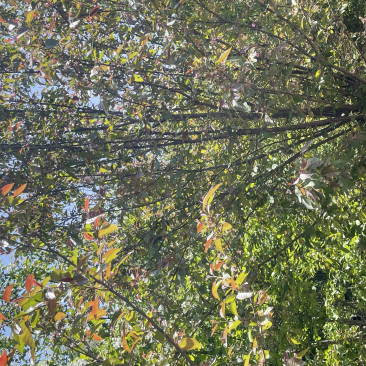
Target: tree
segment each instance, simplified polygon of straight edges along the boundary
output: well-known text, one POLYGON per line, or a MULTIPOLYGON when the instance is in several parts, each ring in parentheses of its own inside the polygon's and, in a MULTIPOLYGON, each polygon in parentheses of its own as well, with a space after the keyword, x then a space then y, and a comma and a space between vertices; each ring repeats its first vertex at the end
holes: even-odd
POLYGON ((14 1, 1 7, 1 148, 2 212, 0 232, 4 253, 14 252, 15 261, 2 278, 3 301, 1 307, 3 334, 1 363, 49 364, 132 365, 270 365, 333 364, 363 365, 366 357, 363 342, 365 322, 365 216, 363 184, 365 177, 365 45, 345 28, 346 2, 334 1, 209 1, 98 1, 14 1))

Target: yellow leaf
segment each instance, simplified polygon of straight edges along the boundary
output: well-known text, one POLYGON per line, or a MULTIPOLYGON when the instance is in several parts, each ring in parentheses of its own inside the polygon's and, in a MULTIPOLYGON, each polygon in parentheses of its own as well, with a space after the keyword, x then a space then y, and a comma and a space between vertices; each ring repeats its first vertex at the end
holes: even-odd
POLYGON ((213 195, 220 186, 223 183, 220 183, 216 185, 209 190, 209 191, 206 195, 203 202, 203 209, 204 211, 206 206, 208 202, 208 201, 213 195))
POLYGON ((228 357, 232 356, 231 355, 232 349, 234 347, 231 346, 228 351, 228 357))
POLYGON ((243 272, 237 277, 236 282, 237 286, 240 286, 243 282, 247 276, 249 274, 247 273, 243 272))
POLYGON ((257 348, 258 346, 257 338, 255 337, 254 339, 252 348, 257 348))
POLYGON ((118 56, 121 51, 123 47, 123 45, 120 45, 116 51, 116 53, 118 56))
POLYGON ((220 251, 222 253, 224 252, 222 246, 221 239, 216 239, 214 243, 215 243, 215 245, 216 249, 220 251))
POLYGON ((230 327, 229 330, 230 333, 232 331, 230 330, 234 330, 242 323, 240 322, 242 321, 238 320, 234 322, 233 322, 230 327))
POLYGON ((121 249, 112 249, 108 250, 104 255, 105 261, 105 263, 109 263, 110 262, 117 257, 117 255, 121 249))
POLYGON ((263 324, 262 330, 264 330, 268 329, 272 326, 272 322, 270 321, 268 321, 264 326, 263 324))
POLYGON ((24 343, 25 344, 31 348, 35 348, 35 343, 33 339, 32 335, 28 328, 24 323, 21 327, 23 332, 21 336, 22 339, 24 343))
POLYGON ((55 316, 54 319, 57 321, 59 321, 63 319, 67 316, 66 314, 62 312, 58 312, 55 316))
POLYGON ((34 16, 34 11, 32 10, 28 12, 26 17, 26 21, 29 25, 32 21, 34 16))
POLYGON ((189 337, 184 337, 179 344, 180 347, 184 350, 190 350, 198 348, 202 347, 201 346, 200 341, 199 343, 196 339, 189 337))
POLYGON ((300 342, 298 339, 291 337, 290 338, 291 342, 296 345, 301 344, 301 340, 300 342))
POLYGON ((223 223, 222 230, 224 232, 230 230, 232 227, 232 225, 228 223, 224 222, 226 223, 223 223))
POLYGON ((236 302, 232 302, 231 304, 230 302, 229 308, 232 313, 237 316, 239 316, 237 310, 236 302))
POLYGON ((118 229, 118 227, 117 226, 113 224, 109 224, 109 225, 101 229, 98 233, 98 237, 101 237, 109 234, 112 233, 118 229))
POLYGON ((219 64, 225 61, 230 53, 232 48, 231 46, 227 51, 223 52, 219 59, 218 58, 217 64, 219 64))
POLYGON ((244 366, 248 366, 249 364, 250 358, 250 354, 246 356, 244 357, 246 357, 245 360, 244 366))
POLYGON ((217 286, 216 282, 214 282, 212 288, 212 294, 216 299, 220 299, 217 291, 218 284, 217 286))

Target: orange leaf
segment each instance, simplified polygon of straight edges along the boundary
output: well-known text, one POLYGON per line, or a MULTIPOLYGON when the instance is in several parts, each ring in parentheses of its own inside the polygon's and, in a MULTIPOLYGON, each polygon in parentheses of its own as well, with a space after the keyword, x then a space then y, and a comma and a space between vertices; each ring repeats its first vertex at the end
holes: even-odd
POLYGON ((108 312, 103 309, 98 309, 94 315, 92 311, 88 316, 87 320, 94 320, 98 319, 107 314, 107 313, 108 312))
POLYGON ((215 265, 214 271, 215 269, 215 271, 219 269, 220 269, 224 262, 224 260, 219 262, 215 265))
POLYGON ((77 309, 79 309, 81 305, 83 300, 83 296, 82 296, 76 308, 77 309))
POLYGON ((207 241, 205 245, 205 254, 207 252, 212 242, 212 239, 211 239, 207 240, 207 241))
POLYGON ((97 297, 94 302, 92 309, 92 314, 95 315, 97 314, 98 308, 98 304, 99 306, 98 301, 99 303, 98 298, 99 297, 97 297))
POLYGON ((217 299, 219 299, 219 297, 216 286, 216 282, 214 282, 212 288, 212 295, 217 299))
POLYGON ((14 185, 14 183, 9 183, 11 184, 8 184, 1 188, 2 193, 4 196, 11 190, 14 185))
POLYGON ((86 232, 83 233, 83 234, 86 239, 89 240, 93 240, 94 239, 93 236, 86 232))
POLYGON ((204 226, 204 223, 202 222, 200 222, 197 227, 197 233, 199 233, 203 230, 204 226))
POLYGON ((22 193, 26 187, 27 185, 28 184, 24 184, 22 185, 17 189, 14 191, 13 196, 15 197, 22 193))
POLYGON ((95 221, 94 226, 95 224, 95 228, 97 228, 99 224, 100 220, 100 217, 98 217, 95 221))
POLYGON ((215 333, 216 327, 217 329, 218 324, 214 324, 216 325, 213 327, 212 333, 211 331, 211 336, 215 333))
POLYGON ((92 336, 93 340, 97 341, 101 341, 104 339, 98 335, 94 333, 93 334, 92 336))
POLYGON ((303 195, 306 196, 306 194, 305 190, 301 187, 299 187, 300 190, 303 195))
POLYGON ((129 347, 126 339, 124 335, 123 337, 122 342, 123 348, 127 351, 125 352, 131 353, 131 349, 129 347))
POLYGON ((133 344, 131 348, 131 352, 132 352, 139 339, 138 337, 133 344))
POLYGON ((100 341, 104 339, 102 338, 96 334, 94 332, 91 336, 91 334, 89 330, 86 330, 86 332, 87 336, 91 337, 90 336, 94 339, 92 340, 100 341))
POLYGON ((24 121, 21 121, 17 123, 16 126, 16 127, 17 132, 20 126, 23 122, 24 121))
POLYGON ((231 277, 231 287, 235 290, 239 289, 238 288, 234 279, 231 277))
POLYGON ((2 314, 0 312, 0 320, 4 320, 7 318, 2 314))
POLYGON ((27 278, 25 282, 25 288, 27 292, 31 292, 31 290, 33 286, 33 282, 32 280, 34 279, 34 275, 32 274, 30 274, 27 278))
POLYGON ((86 211, 87 212, 89 208, 89 197, 86 198, 83 208, 85 212, 86 211))
POLYGON ((225 308, 226 300, 224 299, 221 306, 220 315, 221 317, 225 318, 225 308))
POLYGON ((1 357, 0 358, 0 366, 6 366, 7 364, 7 352, 5 349, 1 357))
POLYGON ((8 286, 5 290, 3 294, 3 300, 6 302, 10 302, 11 292, 12 292, 13 284, 12 284, 8 286))

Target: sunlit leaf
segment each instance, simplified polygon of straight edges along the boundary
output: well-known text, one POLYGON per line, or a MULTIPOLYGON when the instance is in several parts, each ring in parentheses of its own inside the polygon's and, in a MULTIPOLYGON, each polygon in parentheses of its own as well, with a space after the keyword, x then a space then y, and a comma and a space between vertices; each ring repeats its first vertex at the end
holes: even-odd
POLYGON ((30 274, 27 278, 25 282, 25 288, 27 292, 31 292, 31 290, 33 286, 33 281, 31 280, 34 280, 34 275, 32 274, 30 274))
POLYGON ((3 195, 5 196, 12 188, 14 185, 14 183, 9 183, 11 184, 8 184, 1 188, 2 194, 3 195))
POLYGON ((93 240, 94 238, 92 235, 86 232, 83 233, 83 234, 85 238, 85 239, 89 240, 93 240))
POLYGON ((214 242, 214 244, 217 250, 218 250, 222 253, 224 253, 224 251, 222 247, 222 243, 221 239, 216 239, 214 242))
POLYGON ((219 296, 217 291, 217 287, 218 287, 215 281, 212 286, 212 296, 213 294, 214 298, 219 299, 219 296))
POLYGON ((220 184, 217 184, 209 190, 209 191, 204 198, 203 203, 202 210, 205 210, 207 204, 209 199, 211 198, 216 191, 221 185, 223 183, 218 183, 220 184))
POLYGON ((205 253, 206 253, 211 245, 213 239, 209 239, 209 241, 208 239, 205 245, 205 253))
POLYGON ((28 184, 24 184, 22 185, 14 191, 13 196, 15 197, 19 195, 23 192, 27 185, 28 184))
POLYGON ((117 256, 121 249, 109 249, 104 255, 105 263, 109 263, 110 262, 117 257, 117 256))
POLYGON ((232 225, 226 222, 224 224, 223 222, 222 231, 224 232, 230 230, 232 227, 232 225))
POLYGON ((204 226, 204 223, 202 222, 200 222, 197 227, 197 233, 199 233, 203 230, 204 226))
POLYGON ((58 312, 54 317, 55 321, 60 321, 66 317, 68 316, 66 314, 62 312, 58 312))
POLYGON ((113 224, 110 224, 105 227, 102 228, 98 233, 98 237, 102 237, 106 235, 110 234, 117 230, 118 228, 117 226, 113 224))
POLYGON ((184 350, 190 350, 198 348, 202 347, 201 346, 200 341, 199 343, 196 339, 189 337, 185 337, 180 341, 179 346, 184 350))
POLYGON ((226 61, 226 60, 229 55, 231 51, 232 47, 229 48, 229 49, 222 53, 222 54, 218 60, 217 59, 217 64, 219 64, 225 61, 226 61))

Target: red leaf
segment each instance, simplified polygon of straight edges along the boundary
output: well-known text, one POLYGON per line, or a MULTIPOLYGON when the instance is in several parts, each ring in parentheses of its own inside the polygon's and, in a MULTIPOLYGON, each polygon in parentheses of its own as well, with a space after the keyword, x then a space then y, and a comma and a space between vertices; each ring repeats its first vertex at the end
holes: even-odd
POLYGON ((5 23, 5 21, 1 18, 0 17, 0 22, 5 23))
POLYGON ((94 16, 98 11, 99 7, 98 5, 94 7, 93 7, 90 13, 90 17, 94 16))
POLYGON ((32 280, 34 279, 34 275, 32 274, 30 274, 27 278, 25 282, 25 288, 27 292, 31 292, 33 284, 32 280))
POLYGON ((74 281, 74 278, 73 278, 67 277, 69 278, 63 278, 59 281, 64 282, 70 282, 74 281))
POLYGON ((3 300, 6 302, 10 302, 11 292, 12 292, 13 284, 12 284, 8 286, 5 290, 3 294, 3 300))
POLYGON ((87 197, 85 201, 83 209, 87 212, 89 208, 89 197, 87 197))
POLYGON ((26 187, 27 185, 28 184, 24 184, 22 185, 17 189, 14 191, 13 196, 15 197, 22 193, 26 187))
POLYGON ((24 298, 22 297, 18 298, 17 298, 12 301, 14 304, 14 302, 18 302, 22 300, 24 298))
POLYGON ((9 38, 9 39, 6 40, 5 43, 9 43, 9 42, 13 41, 13 40, 9 38))
POLYGON ((11 184, 8 184, 1 188, 2 194, 5 195, 11 190, 14 185, 14 183, 9 183, 11 184))
POLYGON ((0 366, 6 366, 7 364, 7 352, 5 349, 1 357, 0 358, 0 366))
POLYGON ((4 320, 7 318, 2 314, 0 312, 0 320, 4 320))
POLYGON ((94 239, 93 236, 88 233, 85 232, 83 233, 85 238, 88 240, 93 240, 94 239))
POLYGON ((95 228, 97 228, 99 224, 100 220, 100 217, 98 217, 95 221, 94 226, 95 224, 95 228))

